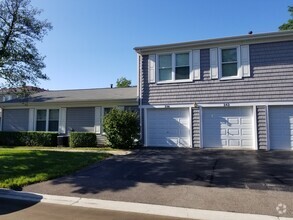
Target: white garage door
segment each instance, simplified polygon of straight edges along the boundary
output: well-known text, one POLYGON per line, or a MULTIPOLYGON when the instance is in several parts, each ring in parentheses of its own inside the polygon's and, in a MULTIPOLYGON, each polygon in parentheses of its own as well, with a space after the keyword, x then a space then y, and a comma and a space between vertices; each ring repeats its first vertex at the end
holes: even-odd
POLYGON ((281 149, 288 150, 293 149, 293 106, 275 106, 269 108, 269 118, 270 140, 270 148, 273 149, 281 149))
POLYGON ((253 111, 251 107, 229 107, 227 108, 223 107, 221 108, 203 108, 203 143, 203 147, 208 148, 234 147, 237 148, 254 148, 253 137, 253 111))
POLYGON ((147 124, 146 135, 147 141, 146 146, 180 147, 190 147, 190 114, 188 108, 169 108, 167 109, 147 109, 147 124))

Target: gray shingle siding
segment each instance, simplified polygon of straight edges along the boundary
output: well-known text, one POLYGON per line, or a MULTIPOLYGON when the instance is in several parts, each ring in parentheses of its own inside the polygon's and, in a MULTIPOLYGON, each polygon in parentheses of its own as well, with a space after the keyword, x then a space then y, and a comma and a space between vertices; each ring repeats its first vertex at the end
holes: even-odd
POLYGON ((198 148, 200 147, 200 109, 198 108, 192 108, 192 135, 193 147, 198 148))
POLYGON ((94 132, 95 114, 95 108, 93 107, 81 107, 79 108, 67 108, 67 120, 66 122, 67 132, 71 131, 73 129, 74 131, 81 132, 94 132))
POLYGON ((267 128, 266 123, 267 125, 267 118, 266 120, 267 114, 266 106, 257 106, 256 110, 257 122, 257 130, 258 144, 258 148, 261 149, 267 149, 267 128))
POLYGON ((201 103, 220 103, 227 102, 234 103, 238 102, 279 101, 293 101, 293 41, 268 43, 250 45, 250 57, 251 77, 237 80, 233 80, 221 81, 217 79, 210 80, 210 68, 209 59, 210 61, 209 49, 201 49, 200 53, 201 61, 201 80, 197 81, 182 83, 162 84, 148 83, 148 56, 143 56, 142 63, 142 92, 143 104, 181 104, 198 102, 201 103))
POLYGON ((27 131, 28 129, 29 114, 29 110, 27 109, 4 109, 3 112, 3 117, 2 122, 3 120, 3 125, 2 127, 3 131, 27 131))
MULTIPOLYGON (((210 79, 210 53, 208 48, 200 50, 200 68, 201 80, 191 82, 164 84, 148 83, 148 56, 144 55, 141 60, 140 67, 141 67, 142 105, 187 104, 195 103, 206 104, 237 103, 264 102, 293 102, 293 41, 280 42, 256 44, 250 45, 250 67, 251 77, 234 80, 221 81, 218 79, 210 79)), ((258 145, 259 149, 267 149, 266 113, 266 106, 257 106, 257 125, 258 145)), ((193 147, 200 147, 200 115, 199 108, 193 108, 192 113, 192 133, 193 147)))

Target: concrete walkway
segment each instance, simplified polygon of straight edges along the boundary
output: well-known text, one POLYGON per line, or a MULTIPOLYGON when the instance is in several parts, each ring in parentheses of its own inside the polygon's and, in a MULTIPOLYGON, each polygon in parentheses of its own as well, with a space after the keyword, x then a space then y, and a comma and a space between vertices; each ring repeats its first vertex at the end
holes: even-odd
POLYGON ((267 152, 245 151, 226 151, 222 150, 200 151, 192 149, 162 150, 141 150, 125 156, 114 156, 86 169, 80 171, 73 175, 25 187, 25 191, 44 194, 68 196, 82 198, 140 203, 186 208, 256 214, 286 217, 293 217, 293 152, 267 152), (280 214, 277 207, 282 207, 286 206, 286 210, 280 214))

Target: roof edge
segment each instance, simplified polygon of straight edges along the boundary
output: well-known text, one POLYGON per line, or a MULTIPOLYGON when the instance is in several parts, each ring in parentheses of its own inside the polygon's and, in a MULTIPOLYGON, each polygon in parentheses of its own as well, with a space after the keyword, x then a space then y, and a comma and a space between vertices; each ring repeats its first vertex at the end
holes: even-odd
POLYGON ((150 51, 158 50, 177 49, 185 47, 199 46, 216 44, 231 43, 239 41, 263 40, 265 40, 279 38, 285 38, 289 36, 293 36, 293 30, 287 30, 289 31, 284 31, 272 32, 256 34, 251 34, 236 36, 219 38, 215 38, 203 40, 190 41, 186 42, 173 43, 169 44, 153 45, 148 46, 136 47, 133 49, 139 54, 150 51))

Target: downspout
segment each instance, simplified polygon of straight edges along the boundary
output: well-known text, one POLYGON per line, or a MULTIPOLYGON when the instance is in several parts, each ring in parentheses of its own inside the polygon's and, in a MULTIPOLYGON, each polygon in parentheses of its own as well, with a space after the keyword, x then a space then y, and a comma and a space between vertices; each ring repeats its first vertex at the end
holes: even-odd
POLYGON ((142 97, 141 93, 142 95, 141 86, 141 76, 140 72, 141 62, 141 56, 138 52, 137 55, 137 77, 138 81, 137 85, 138 85, 137 89, 139 105, 139 117, 140 123, 139 121, 140 127, 140 140, 142 143, 143 139, 142 134, 143 130, 142 125, 142 107, 141 109, 142 103, 142 97))

